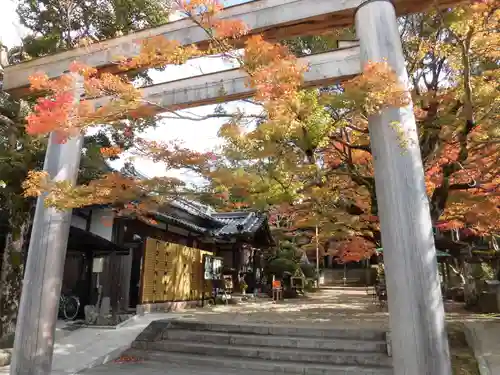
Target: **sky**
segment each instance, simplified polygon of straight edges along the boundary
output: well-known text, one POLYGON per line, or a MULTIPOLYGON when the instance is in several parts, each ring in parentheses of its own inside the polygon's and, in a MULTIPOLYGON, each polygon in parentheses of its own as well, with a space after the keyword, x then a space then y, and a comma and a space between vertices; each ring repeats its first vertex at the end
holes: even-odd
MULTIPOLYGON (((144 138, 160 141, 180 140, 187 147, 200 152, 208 151, 221 144, 216 134, 225 120, 221 119, 210 119, 202 121, 195 121, 179 119, 171 119, 172 115, 166 115, 170 118, 161 120, 156 129, 152 129, 142 134, 144 138)), ((230 64, 222 59, 210 57, 192 60, 181 66, 170 66, 163 72, 152 72, 151 76, 155 82, 166 82, 202 74, 210 73, 231 68, 230 64)), ((2 4, 2 12, 0 12, 0 41, 9 48, 20 44, 21 39, 27 32, 19 23, 15 9, 18 0, 0 0, 2 4)), ((160 176, 169 176, 179 178, 189 183, 199 183, 198 179, 188 172, 180 170, 171 170, 167 171, 161 163, 155 163, 149 160, 138 159, 134 162, 136 168, 142 173, 149 177, 160 176)), ((209 105, 178 112, 189 117, 205 116, 213 113, 215 106, 209 105)), ((238 108, 246 113, 258 113, 258 108, 249 104, 241 102, 232 102, 225 105, 226 111, 230 113, 238 108)), ((224 0, 226 6, 248 2, 250 0, 224 0)), ((123 158, 112 163, 113 167, 119 169, 125 161, 123 158)))

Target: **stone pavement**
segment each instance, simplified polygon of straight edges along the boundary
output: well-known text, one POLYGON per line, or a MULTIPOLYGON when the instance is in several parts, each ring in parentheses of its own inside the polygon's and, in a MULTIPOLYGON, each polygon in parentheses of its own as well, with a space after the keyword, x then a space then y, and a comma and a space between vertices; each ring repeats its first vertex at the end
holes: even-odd
POLYGON ((465 322, 466 331, 465 331, 467 340, 469 344, 474 350, 474 354, 478 362, 480 373, 482 375, 496 375, 500 374, 500 319, 494 320, 478 320, 465 322))
MULTIPOLYGON (((353 288, 331 287, 309 295, 308 298, 287 300, 274 303, 268 300, 260 300, 232 305, 218 305, 210 309, 197 309, 169 314, 173 317, 180 317, 191 320, 201 320, 207 322, 256 323, 267 323, 333 327, 382 328, 388 329, 388 315, 387 308, 379 306, 367 292, 365 288, 353 288)), ((452 322, 457 321, 466 322, 468 328, 471 324, 475 324, 475 341, 474 346, 478 348, 486 348, 476 350, 480 363, 484 363, 482 375, 500 375, 500 321, 494 321, 488 316, 473 314, 464 310, 461 303, 446 302, 447 321, 452 322)), ((158 374, 173 375, 227 375, 219 369, 209 369, 185 366, 180 367, 173 364, 166 368, 160 364, 145 362, 143 363, 127 363, 123 364, 111 363, 85 371, 87 375, 109 374, 132 375, 154 375, 158 374)), ((249 372, 242 375, 257 375, 249 372)))
MULTIPOLYGON (((170 318, 173 314, 165 313, 154 313, 132 319, 119 329, 81 328, 71 332, 59 332, 56 329, 56 341, 53 358, 52 375, 66 375, 75 374, 87 368, 101 364, 114 359, 120 355, 123 351, 129 347, 138 334, 154 320, 170 318)), ((9 366, 0 368, 0 374, 9 374, 9 366)))
MULTIPOLYGON (((201 320, 209 322, 226 321, 236 323, 267 323, 322 326, 347 328, 351 327, 364 328, 383 328, 389 330, 389 315, 386 307, 380 307, 367 292, 366 288, 344 287, 325 287, 319 293, 310 293, 307 299, 297 299, 287 300, 276 303, 269 301, 252 302, 235 305, 224 305, 216 306, 210 310, 188 310, 183 313, 183 319, 201 320)), ((465 324, 468 342, 473 349, 480 365, 481 375, 500 375, 500 317, 495 318, 487 315, 471 313, 463 308, 463 304, 450 301, 445 301, 446 322, 461 322, 465 324)))
MULTIPOLYGON (((181 365, 173 363, 169 363, 167 367, 164 363, 146 362, 140 363, 119 364, 115 363, 110 363, 106 365, 102 365, 85 371, 80 374, 85 375, 235 375, 236 372, 240 375, 263 375, 262 372, 257 372, 249 370, 242 371, 223 367, 211 369, 204 367, 191 366, 188 364, 181 365)), ((267 375, 271 375, 269 372, 267 375)))
POLYGON ((211 322, 230 321, 236 323, 269 323, 314 326, 335 328, 336 327, 345 328, 349 326, 363 328, 388 328, 388 314, 386 308, 380 308, 367 293, 365 288, 353 288, 329 287, 315 293, 310 293, 307 298, 289 299, 275 303, 267 299, 241 303, 237 305, 218 305, 209 310, 188 310, 183 313, 183 319, 201 320, 211 322))
MULTIPOLYGON (((183 319, 200 319, 206 321, 228 321, 246 323, 268 323, 323 326, 345 328, 351 327, 356 328, 380 328, 389 329, 389 316, 387 307, 381 307, 367 291, 365 287, 324 287, 321 291, 309 294, 307 298, 291 299, 274 303, 269 300, 242 303, 237 305, 218 305, 209 310, 205 309, 187 310, 182 313, 183 319)), ((447 321, 451 322, 458 321, 484 319, 483 316, 466 311, 461 303, 447 301, 445 305, 447 321)))
MULTIPOLYGON (((365 288, 354 288, 330 287, 315 293, 310 294, 308 298, 287 300, 274 303, 265 299, 233 305, 218 305, 210 309, 195 309, 172 313, 148 314, 131 321, 121 328, 114 330, 108 329, 82 328, 69 333, 63 332, 56 339, 52 375, 64 375, 73 374, 96 365, 93 369, 83 372, 88 374, 154 375, 158 374, 173 375, 227 375, 217 369, 202 369, 194 367, 180 367, 173 365, 168 368, 152 363, 128 363, 122 364, 112 363, 102 366, 98 364, 117 357, 120 351, 128 347, 138 334, 153 320, 177 317, 194 320, 202 320, 208 322, 261 323, 290 324, 308 326, 327 327, 388 328, 388 315, 387 308, 382 308, 376 304, 371 296, 367 295, 365 288)), ((482 375, 500 375, 500 320, 483 315, 472 314, 464 310, 461 304, 446 302, 447 321, 463 321, 469 329, 468 339, 473 346, 482 368, 482 375)), ((2 368, 0 374, 8 374, 8 368, 2 368)), ((241 375, 259 375, 249 373, 241 375)))

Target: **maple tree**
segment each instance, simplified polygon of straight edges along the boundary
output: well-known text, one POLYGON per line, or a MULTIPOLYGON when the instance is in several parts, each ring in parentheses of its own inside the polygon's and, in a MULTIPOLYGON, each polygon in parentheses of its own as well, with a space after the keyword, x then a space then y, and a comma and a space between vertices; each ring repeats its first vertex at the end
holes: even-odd
MULTIPOLYGON (((497 26, 500 19, 500 11, 493 1, 481 1, 469 6, 442 13, 435 13, 421 20, 422 25, 435 28, 421 43, 429 56, 429 67, 434 79, 423 80, 423 87, 417 86, 416 94, 420 108, 418 119, 426 130, 422 138, 421 147, 426 165, 426 174, 428 191, 431 198, 431 213, 434 220, 446 220, 450 226, 461 227, 469 225, 479 233, 490 233, 497 230, 500 216, 498 195, 500 186, 498 177, 499 137, 498 118, 500 97, 498 93, 499 68, 498 63, 499 51, 495 47, 500 41, 500 34, 497 26), (447 43, 438 42, 446 36, 447 43), (440 73, 447 74, 446 78, 440 77, 440 73), (447 81, 452 81, 454 85, 446 85, 447 81), (433 130, 432 126, 441 125, 433 130)), ((413 74, 419 75, 418 64, 413 74)))
MULTIPOLYGON (((22 181, 26 178, 30 169, 40 168, 43 162, 46 146, 46 139, 42 137, 32 136, 26 133, 26 117, 31 109, 27 101, 16 101, 6 93, 0 90, 0 157, 2 161, 0 168, 1 183, 0 188, 0 224, 3 228, 0 243, 4 246, 0 250, 1 257, 0 298, 0 339, 7 340, 13 335, 17 316, 24 266, 24 260, 28 249, 30 228, 33 218, 35 203, 34 199, 26 199, 23 195, 22 181)), ((97 177, 105 170, 109 170, 98 152, 99 148, 107 143, 108 138, 99 133, 84 138, 85 153, 82 157, 79 176, 79 182, 85 182, 97 177)))
MULTIPOLYGON (((492 46, 498 45, 498 10, 493 1, 483 1, 472 6, 405 17, 401 19, 402 38, 410 76, 413 84, 412 98, 419 128, 421 148, 426 170, 426 181, 431 207, 431 215, 435 225, 441 229, 468 226, 471 233, 486 233, 497 230, 499 214, 498 187, 498 50, 492 46)), ((380 246, 380 234, 367 118, 371 110, 377 110, 377 99, 369 96, 396 88, 388 84, 391 80, 380 79, 378 87, 367 74, 364 78, 314 93, 326 110, 319 108, 313 124, 299 135, 293 132, 277 133, 284 128, 265 128, 266 124, 259 124, 256 131, 242 135, 238 124, 231 124, 220 132, 227 141, 224 152, 231 161, 229 167, 221 168, 215 186, 227 179, 226 186, 230 187, 244 176, 252 204, 276 204, 286 201, 284 212, 290 212, 289 202, 301 200, 300 204, 294 204, 292 210, 297 213, 297 224, 312 231, 312 223, 318 222, 316 215, 321 207, 328 207, 327 213, 320 213, 322 220, 343 226, 337 233, 326 230, 326 223, 320 222, 324 241, 332 236, 341 242, 335 246, 336 254, 355 249, 358 259, 369 254, 364 249, 380 246), (302 168, 304 159, 316 164, 307 175, 302 168), (319 131, 323 136, 316 140, 309 133, 311 128, 319 131), (269 140, 269 149, 264 151, 262 137, 269 140), (323 171, 315 176, 318 160, 323 171), (281 151, 279 143, 287 146, 286 151, 281 151), (311 190, 304 189, 304 185, 312 185, 311 190), (257 153, 256 147, 263 147, 257 153)), ((397 102, 401 97, 397 90, 386 95, 397 102)), ((298 42, 300 54, 308 47, 298 42)), ((401 136, 401 145, 404 150, 406 140, 401 136)), ((314 107, 309 102, 306 107, 310 110, 314 107)), ((382 67, 378 65, 372 68, 378 70, 382 67)), ((399 131, 396 123, 393 130, 399 131)))
MULTIPOLYGON (((0 194, 0 224, 3 228, 0 243, 4 245, 2 251, 0 285, 0 339, 7 340, 13 335, 19 303, 25 258, 29 242, 29 234, 34 212, 35 199, 24 198, 22 184, 30 169, 39 169, 43 163, 46 146, 46 137, 27 133, 26 120, 30 111, 32 97, 25 100, 16 100, 0 89, 0 156, 2 160, 0 194)), ((21 22, 32 33, 23 38, 22 45, 7 49, 0 45, 0 81, 3 77, 3 68, 9 64, 14 64, 27 59, 38 57, 64 49, 117 35, 124 32, 164 23, 169 12, 168 1, 158 0, 128 0, 117 2, 111 0, 79 2, 43 0, 38 2, 26 1, 18 1, 18 13, 21 22)), ((78 178, 79 183, 86 183, 112 170, 107 164, 99 149, 116 147, 111 143, 120 144, 120 149, 126 149, 131 145, 126 129, 131 120, 119 127, 117 123, 112 132, 98 131, 84 137, 84 143, 78 178)), ((151 118, 134 119, 134 127, 150 126, 154 123, 151 118)), ((41 105, 51 107, 51 103, 41 101, 41 105)))
MULTIPOLYGON (((238 114, 219 130, 225 145, 219 150, 208 153, 198 153, 173 143, 150 142, 138 136, 141 129, 130 125, 124 130, 134 146, 135 154, 166 164, 166 168, 188 167, 208 179, 221 204, 231 207, 256 207, 294 213, 294 222, 289 231, 320 226, 320 242, 326 249, 331 238, 340 242, 334 251, 347 261, 367 258, 379 243, 379 226, 367 118, 387 106, 403 106, 409 103, 410 96, 399 84, 393 72, 383 63, 369 63, 360 76, 327 90, 300 90, 304 69, 285 46, 268 42, 257 36, 247 37, 243 55, 233 51, 233 41, 246 33, 246 27, 240 22, 219 19, 216 14, 222 9, 217 1, 178 2, 179 7, 209 35, 210 43, 203 49, 160 38, 148 39, 138 57, 122 62, 129 68, 161 67, 170 64, 182 64, 190 58, 219 53, 237 61, 248 74, 248 83, 256 92, 254 101, 262 106, 263 114, 254 127, 247 128, 238 114)), ((495 180, 498 124, 493 121, 498 114, 498 98, 494 79, 498 73, 493 45, 498 35, 492 26, 499 15, 492 2, 486 1, 471 7, 407 17, 403 20, 413 26, 404 28, 403 41, 413 83, 413 101, 420 129, 421 146, 426 168, 430 198, 433 203, 433 218, 451 219, 467 209, 469 224, 482 230, 480 197, 484 196, 491 202, 497 199, 495 180), (479 184, 458 189, 459 180, 472 177, 479 184), (481 74, 471 74, 472 68, 481 70, 481 74), (481 127, 474 121, 481 116, 481 127), (470 118, 471 99, 474 118, 470 118), (459 194, 468 194, 462 201, 459 194)), ((87 98, 72 106, 67 93, 72 83, 69 75, 50 82, 44 75, 33 77, 33 87, 52 91, 52 97, 40 99, 39 106, 30 118, 30 131, 36 133, 59 132, 63 138, 102 123, 111 128, 124 127, 122 118, 142 116, 145 108, 139 90, 122 76, 98 73, 85 67, 75 66, 76 70, 84 75, 87 98), (98 109, 92 107, 91 98, 105 94, 113 99, 98 109)), ((35 196, 48 191, 47 204, 62 208, 77 207, 95 203, 113 203, 119 212, 146 212, 150 207, 163 204, 176 195, 190 193, 180 181, 169 178, 134 180, 114 173, 77 187, 51 181, 41 172, 33 172, 25 183, 26 195, 35 196)), ((117 157, 122 149, 117 145, 101 150, 106 157, 117 157)), ((407 141, 401 133, 402 153, 407 141)), ((399 135, 398 124, 393 124, 394 130, 399 135)))
MULTIPOLYGON (((208 54, 221 53, 237 60, 249 77, 248 83, 255 91, 255 98, 264 108, 266 118, 255 131, 243 135, 235 118, 221 129, 221 135, 229 143, 224 155, 202 154, 174 146, 147 141, 133 135, 138 129, 128 129, 139 154, 164 163, 169 168, 188 167, 218 183, 221 194, 232 180, 242 196, 252 196, 252 201, 245 204, 256 204, 259 196, 256 190, 273 192, 271 197, 265 192, 265 201, 274 203, 291 202, 309 194, 316 198, 304 200, 304 206, 325 207, 325 203, 333 200, 335 207, 344 205, 345 198, 340 198, 340 187, 349 183, 338 176, 328 176, 325 163, 320 167, 316 162, 315 150, 329 132, 330 118, 315 91, 301 91, 302 76, 307 67, 299 65, 297 58, 282 45, 267 42, 257 35, 246 39, 244 55, 233 53, 232 40, 245 34, 246 28, 241 22, 221 20, 215 17, 221 8, 217 1, 191 1, 178 3, 186 15, 207 31, 211 41, 207 49, 201 50, 194 46, 181 46, 174 41, 158 38, 147 39, 139 56, 123 62, 126 68, 159 67, 169 64, 182 64, 190 58, 208 54), (223 168, 232 144, 247 147, 246 157, 262 159, 268 170, 275 169, 277 174, 268 176, 259 183, 249 171, 256 171, 263 166, 258 163, 236 173, 234 169, 223 168), (296 142, 290 148, 285 143, 287 137, 294 137, 296 142), (303 181, 312 181, 304 186, 303 181)), ((138 90, 122 76, 107 74, 100 75, 94 70, 76 63, 71 68, 71 72, 83 75, 86 97, 77 104, 73 103, 71 93, 74 81, 70 74, 51 81, 42 73, 31 78, 32 89, 52 92, 51 96, 40 98, 34 112, 28 118, 28 132, 42 134, 53 131, 60 135, 60 141, 98 124, 114 127, 116 121, 133 112, 135 116, 140 116, 143 103, 138 90), (92 98, 106 95, 112 99, 97 109, 92 106, 92 98)), ((160 205, 183 191, 180 182, 167 178, 147 180, 135 180, 115 174, 109 174, 86 185, 72 186, 66 182, 49 181, 46 173, 33 171, 24 183, 26 196, 37 196, 47 191, 46 204, 62 208, 80 207, 94 203, 113 203, 119 213, 146 213, 153 205, 160 205)), ((378 112, 383 105, 405 105, 408 96, 400 89, 395 77, 386 64, 368 64, 363 74, 346 83, 343 100, 369 112, 378 112)), ((117 156, 120 150, 117 146, 102 149, 104 156, 117 156)), ((338 215, 326 221, 341 229, 349 224, 338 222, 338 215)))

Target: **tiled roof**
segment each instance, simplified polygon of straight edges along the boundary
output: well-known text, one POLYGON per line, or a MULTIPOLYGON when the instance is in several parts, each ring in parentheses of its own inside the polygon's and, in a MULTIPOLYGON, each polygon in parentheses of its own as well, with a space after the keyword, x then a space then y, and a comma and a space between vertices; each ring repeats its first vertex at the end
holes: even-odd
MULTIPOLYGON (((169 205, 185 211, 194 216, 211 221, 220 229, 215 231, 221 235, 228 234, 234 234, 244 232, 250 232, 257 229, 260 224, 265 220, 265 217, 261 217, 253 212, 241 212, 217 213, 213 207, 181 197, 170 200, 169 205), (243 226, 243 230, 239 230, 239 225, 243 226)), ((120 172, 126 176, 144 179, 146 176, 137 171, 133 165, 129 164, 123 167, 120 172)), ((190 226, 199 230, 203 229, 208 230, 183 219, 178 218, 172 215, 164 213, 159 214, 165 219, 176 221, 186 226, 190 226)))
POLYGON ((155 212, 154 215, 157 220, 164 222, 168 222, 178 224, 186 228, 188 228, 198 233, 199 233, 203 234, 208 232, 209 230, 208 228, 202 227, 184 219, 179 218, 172 215, 167 214, 158 212, 155 212))
MULTIPOLYGON (((266 220, 266 216, 264 215, 253 212, 237 212, 219 213, 215 212, 210 215, 210 218, 219 224, 219 228, 215 229, 197 225, 187 220, 179 218, 174 215, 165 213, 155 212, 155 217, 160 221, 177 223, 183 226, 183 227, 191 229, 199 233, 206 233, 210 232, 217 237, 229 236, 239 234, 248 234, 257 231, 266 220)), ((178 208, 184 209, 183 206, 178 208)))
POLYGON ((212 214, 216 212, 212 207, 193 201, 183 198, 176 198, 168 203, 173 206, 181 209, 191 214, 192 215, 200 217, 206 219, 213 220, 212 214))
POLYGON ((265 215, 254 213, 256 212, 231 212, 227 213, 214 213, 212 216, 225 225, 220 229, 215 231, 215 236, 221 236, 237 234, 252 233, 259 229, 266 219, 265 215))
MULTIPOLYGON (((222 237, 239 234, 250 234, 256 232, 263 224, 266 220, 266 215, 250 211, 232 212, 216 212, 213 207, 181 197, 177 197, 168 202, 169 205, 205 220, 207 227, 195 224, 188 220, 178 217, 174 214, 170 213, 156 211, 151 213, 158 221, 175 223, 201 234, 210 234, 216 237, 222 237)), ((148 178, 144 174, 140 173, 132 164, 126 164, 119 172, 125 176, 142 179, 148 178)), ((109 207, 107 204, 94 207, 109 207)))

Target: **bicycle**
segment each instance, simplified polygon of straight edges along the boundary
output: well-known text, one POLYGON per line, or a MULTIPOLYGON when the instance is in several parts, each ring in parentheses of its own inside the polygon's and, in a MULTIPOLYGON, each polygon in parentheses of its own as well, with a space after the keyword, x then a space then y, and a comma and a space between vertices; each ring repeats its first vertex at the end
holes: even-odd
POLYGON ((63 315, 65 319, 69 320, 73 320, 77 317, 80 307, 80 301, 78 297, 70 295, 61 294, 59 304, 59 313, 63 315))
POLYGON ((224 280, 219 280, 215 279, 217 280, 212 280, 212 288, 210 293, 209 291, 208 298, 204 299, 209 307, 212 307, 218 304, 218 300, 222 302, 227 305, 229 303, 230 295, 230 290, 227 289, 227 285, 224 282, 224 280))

